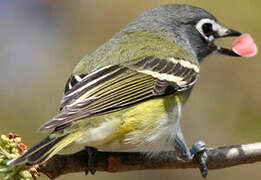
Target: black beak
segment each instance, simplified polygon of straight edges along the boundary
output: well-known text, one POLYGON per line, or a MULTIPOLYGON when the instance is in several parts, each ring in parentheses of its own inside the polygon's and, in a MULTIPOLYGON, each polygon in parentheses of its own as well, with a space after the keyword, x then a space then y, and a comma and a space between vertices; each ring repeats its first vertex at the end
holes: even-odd
POLYGON ((235 30, 231 29, 227 29, 227 30, 224 31, 226 32, 217 32, 217 38, 230 37, 235 36, 239 36, 243 34, 235 30))
MULTIPOLYGON (((235 36, 240 36, 241 34, 241 33, 237 31, 232 29, 227 29, 227 27, 225 31, 225 29, 222 29, 222 32, 217 32, 216 34, 216 38, 230 37, 235 36)), ((217 47, 217 52, 218 52, 225 55, 239 57, 241 56, 237 54, 230 49, 218 46, 217 47)))

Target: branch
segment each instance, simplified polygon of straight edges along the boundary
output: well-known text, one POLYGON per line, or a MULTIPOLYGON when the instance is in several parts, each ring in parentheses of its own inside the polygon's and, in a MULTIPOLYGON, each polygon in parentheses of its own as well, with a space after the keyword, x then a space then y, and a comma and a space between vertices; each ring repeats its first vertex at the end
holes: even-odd
MULTIPOLYGON (((195 160, 193 160, 186 162, 177 158, 175 151, 162 152, 154 158, 149 158, 142 153, 134 152, 102 152, 98 151, 94 164, 94 166, 97 171, 115 172, 122 172, 138 170, 167 169, 177 169, 194 168, 198 168, 199 166, 195 160)), ((207 151, 208 157, 207 164, 209 169, 217 169, 235 166, 237 165, 244 164, 253 163, 261 161, 261 143, 253 143, 255 144, 237 145, 213 148, 208 148, 207 151)), ((43 164, 39 168, 39 172, 41 172, 48 176, 51 180, 61 175, 78 172, 84 172, 87 170, 87 166, 88 154, 86 150, 82 150, 76 153, 67 155, 56 155, 43 164)))

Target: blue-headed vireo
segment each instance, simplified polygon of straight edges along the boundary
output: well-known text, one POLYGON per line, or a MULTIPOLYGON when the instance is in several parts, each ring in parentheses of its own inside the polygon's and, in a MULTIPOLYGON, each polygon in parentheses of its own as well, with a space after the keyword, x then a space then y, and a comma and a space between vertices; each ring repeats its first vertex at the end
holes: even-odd
POLYGON ((238 56, 234 51, 213 44, 216 38, 231 36, 239 36, 240 33, 221 25, 213 15, 200 8, 187 5, 169 4, 154 8, 147 11, 138 17, 96 50, 83 58, 75 68, 66 85, 64 98, 62 98, 60 110, 56 116, 41 126, 40 131, 54 129, 47 137, 20 157, 9 162, 9 166, 22 163, 26 163, 30 165, 42 163, 50 158, 70 143, 75 142, 101 150, 120 151, 138 151, 147 152, 152 156, 158 152, 175 149, 179 157, 185 160, 191 160, 191 153, 186 143, 180 127, 180 123, 183 107, 189 96, 199 76, 200 68, 199 63, 208 55, 215 52, 232 56, 238 56))

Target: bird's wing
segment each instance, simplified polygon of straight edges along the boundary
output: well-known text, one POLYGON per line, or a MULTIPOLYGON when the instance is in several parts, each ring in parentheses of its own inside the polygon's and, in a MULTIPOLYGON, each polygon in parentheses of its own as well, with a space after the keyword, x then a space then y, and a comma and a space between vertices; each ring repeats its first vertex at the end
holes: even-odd
POLYGON ((95 115, 110 113, 134 104, 143 100, 184 90, 192 87, 196 81, 199 74, 199 66, 181 59, 170 58, 166 59, 160 59, 153 56, 148 57, 132 61, 128 63, 117 65, 107 66, 86 76, 75 75, 71 77, 67 84, 67 90, 61 102, 61 111, 51 120, 45 123, 40 129, 41 130, 66 126, 71 122, 95 115))

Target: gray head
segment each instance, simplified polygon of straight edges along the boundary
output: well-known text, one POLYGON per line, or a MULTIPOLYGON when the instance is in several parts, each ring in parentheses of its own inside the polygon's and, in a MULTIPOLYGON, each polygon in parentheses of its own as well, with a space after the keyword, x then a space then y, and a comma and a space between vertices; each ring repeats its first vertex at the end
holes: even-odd
POLYGON ((213 15, 206 11, 200 8, 192 6, 179 4, 168 4, 148 10, 129 24, 126 28, 129 30, 133 28, 133 30, 137 29, 143 29, 154 32, 162 34, 181 46, 185 48, 193 53, 201 60, 208 55, 215 51, 217 51, 223 54, 234 56, 238 56, 230 50, 222 47, 219 47, 214 44, 214 40, 217 38, 231 36, 238 36, 242 34, 240 33, 221 25, 213 15))

